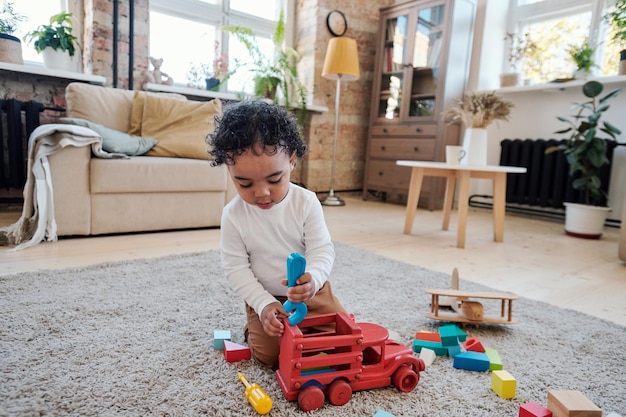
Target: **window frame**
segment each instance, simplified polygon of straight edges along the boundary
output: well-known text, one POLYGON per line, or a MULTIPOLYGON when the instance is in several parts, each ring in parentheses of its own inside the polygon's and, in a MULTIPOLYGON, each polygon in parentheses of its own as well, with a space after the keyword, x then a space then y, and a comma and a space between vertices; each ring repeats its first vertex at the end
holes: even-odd
MULTIPOLYGON (((216 27, 215 37, 220 43, 221 52, 230 56, 228 49, 229 41, 229 33, 218 30, 220 26, 238 25, 251 28, 257 36, 272 39, 279 16, 277 12, 274 20, 270 20, 235 10, 231 10, 229 0, 217 0, 219 4, 213 4, 198 0, 181 0, 174 2, 167 0, 150 0, 149 12, 155 12, 204 24, 212 25, 216 27)), ((282 4, 285 20, 285 43, 289 46, 293 46, 294 41, 293 34, 295 15, 295 0, 279 0, 282 4)), ((186 80, 180 83, 175 80, 175 85, 187 84, 186 80)))
MULTIPOLYGON (((603 62, 605 46, 607 40, 607 32, 609 25, 604 21, 603 17, 614 2, 611 0, 543 0, 535 3, 522 5, 517 4, 519 0, 509 0, 509 9, 506 28, 508 33, 520 33, 520 29, 526 25, 543 21, 548 20, 561 18, 580 13, 591 12, 591 17, 589 31, 587 36, 591 45, 598 45, 594 57, 595 62, 603 62)), ((508 58, 508 53, 503 56, 502 68, 505 73, 509 67, 508 58)))

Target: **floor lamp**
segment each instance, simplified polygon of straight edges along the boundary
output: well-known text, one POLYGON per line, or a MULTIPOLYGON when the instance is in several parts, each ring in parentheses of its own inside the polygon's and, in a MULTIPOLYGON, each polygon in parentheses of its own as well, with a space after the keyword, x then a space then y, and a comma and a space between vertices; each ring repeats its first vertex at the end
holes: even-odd
POLYGON ((340 198, 335 196, 333 185, 335 170, 339 117, 339 110, 341 81, 350 81, 357 80, 360 76, 357 46, 356 40, 342 36, 333 38, 329 41, 322 72, 322 77, 333 80, 337 80, 336 88, 335 109, 335 121, 331 173, 330 191, 327 197, 320 203, 329 206, 342 206, 346 203, 340 198))

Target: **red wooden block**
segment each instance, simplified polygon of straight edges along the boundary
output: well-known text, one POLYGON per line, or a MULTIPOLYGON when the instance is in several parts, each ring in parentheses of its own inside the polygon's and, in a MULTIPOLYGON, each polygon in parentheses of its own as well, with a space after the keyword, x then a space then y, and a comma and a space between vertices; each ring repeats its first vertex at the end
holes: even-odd
POLYGON ((422 331, 418 331, 415 338, 418 340, 430 341, 435 342, 441 342, 441 337, 439 333, 437 332, 422 331))
POLYGON ((236 362, 244 360, 251 360, 251 352, 249 347, 241 345, 230 341, 226 340, 224 342, 224 354, 227 362, 236 362))
POLYGON ((545 408, 539 404, 531 401, 527 403, 520 406, 519 417, 553 417, 553 412, 545 408))
POLYGON ((481 352, 485 353, 485 349, 482 344, 477 337, 471 337, 464 342, 463 345, 467 351, 481 352))

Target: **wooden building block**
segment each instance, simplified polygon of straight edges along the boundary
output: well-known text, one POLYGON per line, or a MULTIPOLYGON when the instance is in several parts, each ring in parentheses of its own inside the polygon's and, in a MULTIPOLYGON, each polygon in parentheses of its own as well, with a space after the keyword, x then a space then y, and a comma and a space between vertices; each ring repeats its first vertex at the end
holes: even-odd
POLYGON ((416 332, 416 339, 421 340, 437 342, 441 342, 441 338, 439 333, 437 332, 423 331, 424 330, 416 332))
POLYGON ((485 352, 485 349, 480 341, 477 337, 471 337, 464 342, 463 345, 467 351, 484 352, 485 352))
POLYGON ((580 392, 575 390, 552 390, 548 392, 547 408, 552 412, 554 417, 602 417, 602 410, 580 392))
POLYGON ((507 399, 514 398, 516 393, 516 380, 510 373, 505 370, 496 370, 492 372, 492 384, 491 382, 492 389, 499 397, 507 399))
POLYGON ((213 347, 217 350, 223 350, 224 348, 224 341, 227 340, 231 340, 231 331, 229 330, 214 330, 213 347))
POLYGON ((485 353, 477 352, 463 352, 458 354, 454 358, 453 363, 453 367, 459 369, 482 372, 489 370, 489 359, 485 353))
POLYGON ((434 362, 437 356, 434 350, 424 347, 422 347, 419 353, 419 358, 423 360, 427 369, 431 366, 434 362))
POLYGON ((520 406, 519 417, 553 417, 553 413, 539 404, 531 401, 527 403, 520 406))
POLYGON ((372 417, 396 417, 390 413, 387 412, 383 410, 378 410, 374 416, 372 417))
POLYGON ((497 350, 490 348, 485 348, 485 352, 489 358, 490 364, 489 370, 491 371, 503 369, 503 365, 501 359, 497 350))
POLYGON ((451 357, 455 357, 455 356, 463 351, 464 351, 460 343, 456 345, 446 347, 448 352, 448 356, 451 357))
POLYGON ((459 342, 459 337, 458 326, 454 325, 444 325, 439 327, 439 332, 441 339, 441 343, 444 347, 457 345, 459 342))
POLYGON ((415 339, 413 343, 413 348, 412 348, 414 352, 419 353, 422 348, 427 348, 432 350, 439 356, 446 356, 448 352, 446 347, 442 346, 441 342, 434 342, 415 339))
POLYGON ((251 360, 251 352, 249 347, 237 344, 228 340, 224 340, 224 354, 227 362, 236 362, 244 360, 251 360))

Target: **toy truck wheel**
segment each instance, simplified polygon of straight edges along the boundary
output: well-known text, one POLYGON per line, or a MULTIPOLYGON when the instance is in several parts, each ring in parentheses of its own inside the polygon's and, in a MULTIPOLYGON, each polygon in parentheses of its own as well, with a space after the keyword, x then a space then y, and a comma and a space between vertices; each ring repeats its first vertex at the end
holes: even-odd
POLYGON ((327 392, 329 401, 332 405, 339 406, 345 405, 350 401, 352 393, 352 388, 349 383, 341 379, 339 379, 332 382, 328 388, 328 392, 327 392))
POLYGON ((301 410, 306 412, 309 411, 313 411, 322 408, 324 404, 325 400, 324 393, 319 387, 315 386, 309 386, 300 391, 298 395, 298 402, 301 410))
POLYGON ((397 369, 394 373, 392 377, 392 383, 402 392, 411 392, 417 385, 419 381, 419 376, 410 366, 404 365, 397 369))

